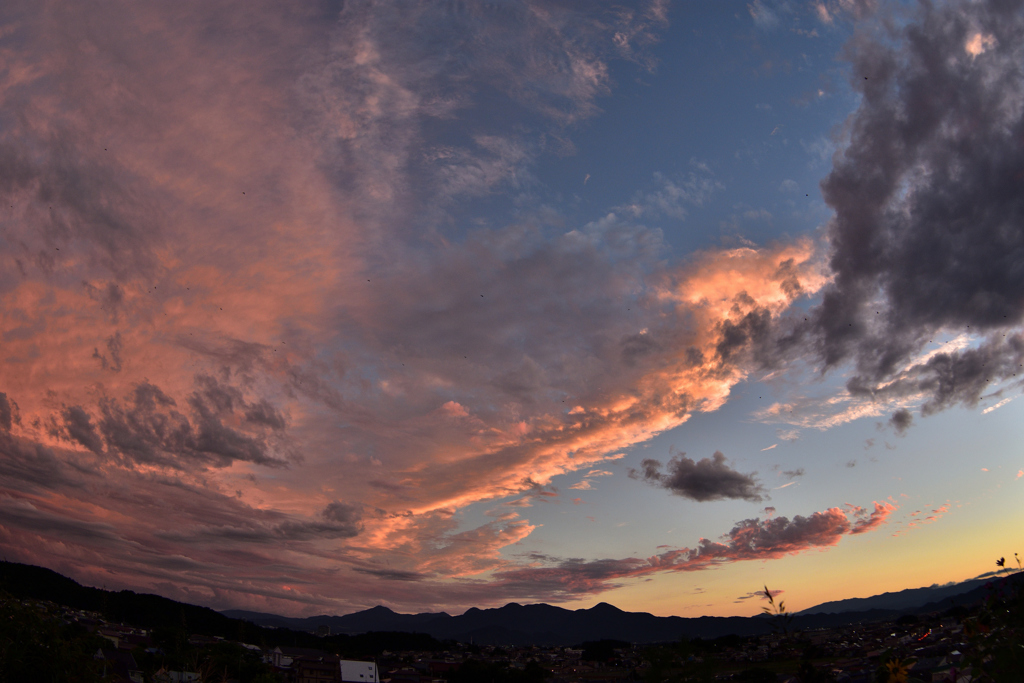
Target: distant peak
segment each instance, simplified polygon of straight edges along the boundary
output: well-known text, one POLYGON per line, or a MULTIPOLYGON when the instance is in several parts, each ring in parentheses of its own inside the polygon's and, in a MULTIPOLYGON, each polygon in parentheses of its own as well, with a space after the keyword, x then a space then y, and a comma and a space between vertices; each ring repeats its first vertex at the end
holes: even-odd
POLYGON ((624 611, 606 602, 601 602, 596 605, 590 609, 594 610, 606 612, 612 611, 616 613, 624 611))
POLYGON ((364 611, 365 613, 374 614, 396 614, 394 611, 387 607, 382 605, 379 605, 364 611))

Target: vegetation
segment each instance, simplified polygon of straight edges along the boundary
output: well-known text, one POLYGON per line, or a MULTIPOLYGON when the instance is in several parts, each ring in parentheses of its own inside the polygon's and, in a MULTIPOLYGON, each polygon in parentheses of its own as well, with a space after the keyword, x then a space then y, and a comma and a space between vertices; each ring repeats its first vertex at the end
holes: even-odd
POLYGON ((66 624, 45 605, 24 602, 0 591, 0 683, 22 683, 26 681, 81 683, 97 682, 101 680, 100 667, 91 656, 108 641, 91 634, 84 628, 76 624, 66 624))
POLYGON ((992 583, 988 597, 977 614, 964 620, 965 629, 971 649, 967 668, 974 676, 975 681, 992 681, 996 683, 1021 681, 1021 673, 1024 669, 1024 574, 1016 553, 1018 568, 1014 571, 1006 567, 1004 557, 997 560, 996 564, 1004 573, 1002 580, 992 583))
POLYGON ((0 590, 6 590, 11 597, 23 600, 48 601, 74 609, 99 613, 109 622, 129 624, 154 631, 154 637, 174 661, 180 661, 188 647, 189 634, 199 634, 253 644, 262 647, 287 646, 323 649, 357 658, 377 655, 386 650, 443 651, 446 644, 426 634, 395 632, 372 632, 353 636, 339 634, 322 638, 313 634, 295 630, 264 628, 245 620, 229 618, 211 609, 178 602, 161 596, 124 591, 115 592, 83 586, 72 580, 48 569, 15 563, 0 562, 0 590))
POLYGON ((794 616, 786 611, 784 600, 776 604, 773 595, 765 584, 763 594, 768 601, 769 605, 761 608, 762 612, 772 617, 773 621, 773 628, 785 636, 789 636, 790 627, 794 616))

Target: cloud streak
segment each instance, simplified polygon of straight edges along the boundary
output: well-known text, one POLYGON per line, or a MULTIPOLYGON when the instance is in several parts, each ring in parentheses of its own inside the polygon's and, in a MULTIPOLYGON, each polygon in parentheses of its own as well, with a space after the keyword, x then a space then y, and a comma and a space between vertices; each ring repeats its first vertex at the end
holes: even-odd
POLYGON ((871 512, 859 507, 833 508, 804 517, 798 515, 791 519, 781 516, 764 520, 748 519, 740 521, 718 541, 702 539, 696 547, 668 550, 645 559, 633 558, 590 561, 571 559, 551 563, 548 557, 546 565, 499 572, 495 575, 500 584, 514 589, 531 584, 548 593, 558 595, 563 599, 582 594, 598 593, 620 585, 624 580, 664 572, 687 572, 704 570, 740 561, 775 559, 788 555, 834 546, 845 536, 867 533, 883 525, 896 508, 891 503, 875 503, 871 512))

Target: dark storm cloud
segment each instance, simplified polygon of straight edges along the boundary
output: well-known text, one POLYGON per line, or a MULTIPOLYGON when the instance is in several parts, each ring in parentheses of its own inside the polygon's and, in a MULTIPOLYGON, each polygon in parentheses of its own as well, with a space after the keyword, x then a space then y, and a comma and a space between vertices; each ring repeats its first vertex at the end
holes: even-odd
POLYGON ((653 459, 645 459, 642 463, 642 473, 632 468, 629 473, 630 477, 644 480, 667 489, 678 495, 700 502, 727 499, 743 499, 751 501, 763 501, 763 489, 754 477, 754 473, 744 474, 727 467, 725 455, 716 451, 712 457, 695 461, 682 454, 671 459, 665 472, 661 472, 662 463, 653 459))
POLYGON ((847 47, 853 84, 862 94, 862 104, 847 122, 848 144, 837 156, 821 191, 836 215, 828 227, 833 281, 824 291, 822 303, 813 313, 813 339, 826 368, 853 359, 858 371, 850 386, 873 389, 895 374, 941 330, 989 336, 987 351, 963 350, 930 359, 913 387, 929 395, 924 414, 958 402, 974 404, 988 381, 1007 376, 1004 366, 1020 356, 1019 347, 997 336, 1024 320, 1024 129, 1024 21, 1021 1, 921 3, 913 20, 897 28, 862 30, 847 47), (989 356, 982 370, 981 355, 989 356))
MULTIPOLYGON (((852 396, 879 401, 921 401, 922 417, 957 404, 974 408, 994 383, 1008 382, 1017 387, 1024 369, 1024 342, 1018 329, 1024 317, 1024 119, 1024 1, 980 2, 923 3, 899 20, 890 14, 865 21, 845 49, 854 88, 862 94, 860 107, 847 120, 831 172, 821 185, 824 198, 836 214, 826 227, 831 279, 821 292, 821 303, 806 313, 792 312, 778 324, 757 308, 721 324, 717 355, 722 362, 748 363, 775 371, 798 358, 815 357, 824 371, 851 363, 854 369, 846 387, 852 396), (960 335, 966 342, 935 352, 935 344, 960 335)), ((911 425, 902 414, 891 425, 901 432, 911 425)))

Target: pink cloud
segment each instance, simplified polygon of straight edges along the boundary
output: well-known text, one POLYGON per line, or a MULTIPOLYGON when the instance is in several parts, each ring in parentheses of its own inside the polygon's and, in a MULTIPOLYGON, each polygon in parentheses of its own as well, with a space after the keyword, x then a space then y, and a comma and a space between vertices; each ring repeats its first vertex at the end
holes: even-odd
POLYGON ((943 515, 949 511, 951 507, 951 503, 947 502, 940 506, 933 508, 923 517, 918 517, 925 512, 921 510, 916 510, 910 514, 910 521, 903 527, 895 531, 892 535, 897 536, 922 525, 934 523, 940 519, 943 515))
POLYGON ((749 519, 739 522, 718 542, 703 539, 693 548, 670 549, 647 558, 606 559, 590 561, 573 559, 550 562, 548 566, 506 569, 495 573, 495 580, 504 588, 519 588, 529 585, 561 600, 581 595, 601 592, 621 585, 627 580, 658 573, 699 571, 741 561, 777 559, 785 556, 835 546, 843 536, 866 533, 882 525, 896 508, 889 503, 876 503, 874 511, 869 514, 859 508, 851 513, 839 508, 833 508, 804 517, 777 517, 765 520, 749 519))
POLYGON ((486 7, 454 19, 425 4, 406 17, 384 4, 325 22, 309 10, 261 1, 246 8, 120 4, 89 12, 67 5, 32 14, 6 35, 1 136, 13 156, 3 186, 11 266, 0 273, 4 380, 0 432, 0 544, 7 556, 69 572, 80 580, 154 590, 206 604, 289 612, 347 606, 457 604, 525 596, 549 599, 601 590, 617 581, 664 571, 692 571, 746 559, 769 559, 830 545, 883 524, 893 506, 740 522, 726 538, 637 560, 563 561, 521 568, 500 552, 530 537, 529 507, 559 501, 553 478, 586 471, 577 488, 588 488, 624 450, 683 424, 696 412, 718 410, 750 372, 752 324, 780 317, 796 298, 818 291, 825 280, 814 242, 709 250, 679 264, 668 263, 660 232, 611 215, 552 234, 524 222, 452 236, 460 200, 527 180, 537 142, 485 127, 460 149, 424 145, 422 130, 473 109, 473 82, 501 92, 528 112, 537 131, 553 131, 596 112, 614 55, 647 64, 644 47, 665 18, 658 8, 594 25, 567 7, 537 3, 531 11, 495 19, 486 7), (457 19, 494 52, 462 54, 454 75, 422 56, 432 45, 402 31, 415 25, 427 31, 457 19), (476 502, 498 500, 502 511, 476 527, 461 523, 457 512, 476 502))
POLYGON ((850 532, 852 534, 859 534, 868 532, 874 530, 886 522, 891 513, 897 509, 896 505, 886 502, 881 503, 875 502, 873 511, 869 514, 865 514, 865 511, 858 509, 856 514, 857 520, 854 524, 850 532))

